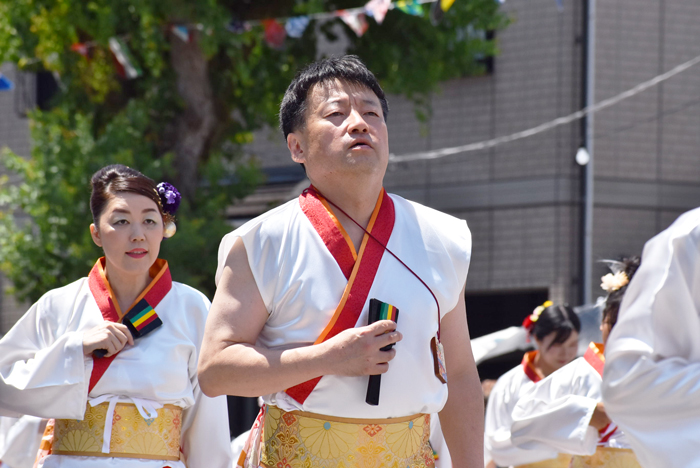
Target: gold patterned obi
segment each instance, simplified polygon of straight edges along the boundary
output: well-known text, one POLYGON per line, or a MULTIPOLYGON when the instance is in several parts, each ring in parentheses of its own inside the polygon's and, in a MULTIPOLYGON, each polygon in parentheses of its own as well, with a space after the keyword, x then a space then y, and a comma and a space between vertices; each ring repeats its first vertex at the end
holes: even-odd
POLYGON ((515 468, 569 468, 572 459, 572 455, 560 453, 557 458, 551 459, 529 464, 523 465, 519 465, 515 468))
POLYGON ((434 468, 433 452, 429 444, 430 424, 430 414, 421 414, 400 418, 369 420, 342 418, 298 411, 286 412, 274 406, 267 406, 264 419, 261 464, 266 467, 304 468, 329 467, 355 467, 372 468, 389 467, 434 468))
POLYGON ((571 468, 598 467, 623 468, 642 468, 637 460, 636 456, 631 449, 624 449, 605 447, 598 447, 594 455, 588 456, 574 456, 571 463, 571 468))
POLYGON ((145 419, 133 403, 116 403, 111 420, 111 434, 108 448, 105 439, 105 428, 109 421, 109 403, 106 402, 95 406, 87 405, 87 409, 83 420, 57 419, 55 423, 52 452, 61 455, 136 458, 176 461, 180 459, 180 440, 182 408, 168 404, 157 410, 157 418, 145 419))

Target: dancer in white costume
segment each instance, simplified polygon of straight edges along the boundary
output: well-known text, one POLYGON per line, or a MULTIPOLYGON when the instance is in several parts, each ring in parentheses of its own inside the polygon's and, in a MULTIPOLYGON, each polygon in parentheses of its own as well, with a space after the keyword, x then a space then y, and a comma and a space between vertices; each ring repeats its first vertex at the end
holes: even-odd
POLYGON ((377 80, 357 57, 348 56, 315 62, 300 73, 290 85, 279 113, 293 161, 303 163, 312 185, 300 197, 252 221, 225 237, 221 243, 218 283, 200 361, 200 383, 207 394, 263 395, 266 404, 247 454, 246 466, 392 466, 433 467, 433 457, 428 442, 430 413, 438 413, 455 466, 482 468, 483 403, 478 378, 469 343, 463 295, 472 242, 465 222, 383 191, 382 184, 388 161, 387 104, 377 80), (398 324, 384 319, 367 326, 370 299, 376 299, 400 310, 398 324), (378 406, 366 403, 368 375, 382 374, 378 406), (442 382, 444 360, 447 364, 447 385, 442 382), (394 348, 386 351, 380 349, 395 342, 394 348))
POLYGON ((670 467, 687 468, 700 466, 698 443, 700 439, 700 209, 695 209, 680 216, 670 227, 647 242, 642 255, 643 262, 629 286, 621 305, 619 321, 610 335, 606 348, 606 364, 603 378, 602 395, 608 414, 624 430, 642 466, 646 468, 670 467))
POLYGON ((602 287, 608 292, 601 325, 603 344, 591 343, 585 354, 536 384, 532 390, 520 398, 512 413, 513 423, 511 430, 511 441, 520 448, 530 450, 551 450, 575 455, 572 467, 604 466, 640 467, 623 432, 607 416, 600 394, 605 359, 603 353, 605 343, 617 320, 619 307, 628 283, 639 266, 639 257, 633 257, 612 263, 613 273, 603 277, 602 287))
POLYGON ((492 461, 499 466, 527 466, 531 465, 539 467, 567 467, 570 457, 560 457, 557 451, 549 449, 543 450, 524 450, 514 445, 511 438, 512 412, 520 397, 533 388, 535 383, 549 375, 575 358, 578 347, 578 335, 581 327, 579 319, 569 306, 555 305, 548 301, 526 318, 523 325, 534 339, 538 350, 526 353, 521 364, 501 376, 493 387, 487 405, 485 427, 484 446, 486 462, 492 461), (543 463, 535 465, 538 461, 543 463))
POLYGON ((117 165, 101 169, 92 178, 91 207, 94 223, 90 228, 93 239, 105 252, 88 277, 46 293, 0 341, 0 406, 9 411, 55 419, 53 436, 45 435, 50 447, 41 446, 50 454, 40 461, 39 467, 160 467, 230 467, 231 461, 225 398, 208 398, 199 389, 196 369, 209 303, 201 293, 183 284, 172 282, 166 261, 157 258, 163 236, 174 234, 173 214, 180 197, 171 185, 160 185, 161 197, 154 182, 135 170, 117 165))

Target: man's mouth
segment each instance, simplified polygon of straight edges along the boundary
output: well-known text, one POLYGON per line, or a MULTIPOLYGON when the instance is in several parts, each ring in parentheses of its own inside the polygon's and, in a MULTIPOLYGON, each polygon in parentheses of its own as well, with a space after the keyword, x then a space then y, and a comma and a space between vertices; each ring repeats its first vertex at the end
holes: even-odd
POLYGON ((355 143, 350 146, 350 149, 358 148, 363 149, 367 149, 371 148, 371 145, 366 141, 362 140, 355 143))

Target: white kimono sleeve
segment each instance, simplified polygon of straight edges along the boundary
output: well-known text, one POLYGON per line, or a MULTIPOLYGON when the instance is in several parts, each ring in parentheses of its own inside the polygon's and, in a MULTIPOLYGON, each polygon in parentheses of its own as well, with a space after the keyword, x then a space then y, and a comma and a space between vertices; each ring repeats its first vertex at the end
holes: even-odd
POLYGON ((672 466, 676 468, 698 466, 698 441, 700 437, 700 210, 696 209, 683 215, 668 229, 649 241, 644 247, 642 264, 629 286, 622 303, 618 321, 608 340, 602 394, 608 414, 624 430, 643 466, 672 466))
POLYGON ((589 425, 590 421, 599 399, 600 375, 589 375, 596 372, 582 357, 563 367, 536 384, 531 391, 519 399, 512 413, 513 421, 511 429, 511 441, 519 448, 531 450, 554 450, 558 452, 579 455, 591 455, 595 452, 599 437, 597 430, 589 425), (598 379, 597 383, 590 384, 592 379, 598 379))
POLYGON ((511 438, 512 410, 518 398, 517 389, 513 388, 512 370, 499 379, 491 392, 487 406, 484 437, 485 445, 485 457, 493 460, 500 466, 521 465, 558 457, 558 453, 553 450, 527 450, 514 445, 511 438))
POLYGON ((48 293, 35 304, 30 309, 0 341, 0 406, 5 411, 47 418, 63 418, 82 419, 86 408, 89 379, 92 368, 92 359, 83 354, 82 331, 69 331, 68 322, 73 321, 72 312, 75 302, 75 294, 67 294, 67 288, 62 288, 59 294, 48 293))
MULTIPOLYGON (((204 324, 208 310, 211 304, 201 293, 196 293, 204 299, 200 305, 203 310, 201 324, 198 325, 196 346, 197 352, 191 355, 188 365, 188 370, 194 398, 194 404, 183 411, 181 446, 188 468, 231 468, 233 464, 230 433, 228 422, 228 410, 226 396, 209 397, 203 394, 198 381, 197 372, 198 357, 203 336, 204 324)), ((202 310, 192 310, 191 315, 198 315, 202 310)))

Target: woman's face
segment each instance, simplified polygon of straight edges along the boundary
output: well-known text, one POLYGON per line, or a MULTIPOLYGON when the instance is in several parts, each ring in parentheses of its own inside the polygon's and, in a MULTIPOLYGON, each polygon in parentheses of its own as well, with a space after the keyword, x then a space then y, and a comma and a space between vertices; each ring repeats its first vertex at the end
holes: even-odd
POLYGON ((154 201, 144 196, 127 192, 120 192, 109 200, 98 220, 98 226, 92 224, 90 228, 94 242, 104 250, 105 255, 110 275, 118 274, 130 276, 146 274, 157 258, 161 242, 163 238, 163 220, 157 205, 154 201))
POLYGON ((552 344, 556 336, 556 332, 552 332, 544 337, 542 340, 536 340, 539 353, 539 363, 547 375, 572 361, 576 357, 578 349, 578 332, 572 331, 568 339, 562 343, 552 344))

